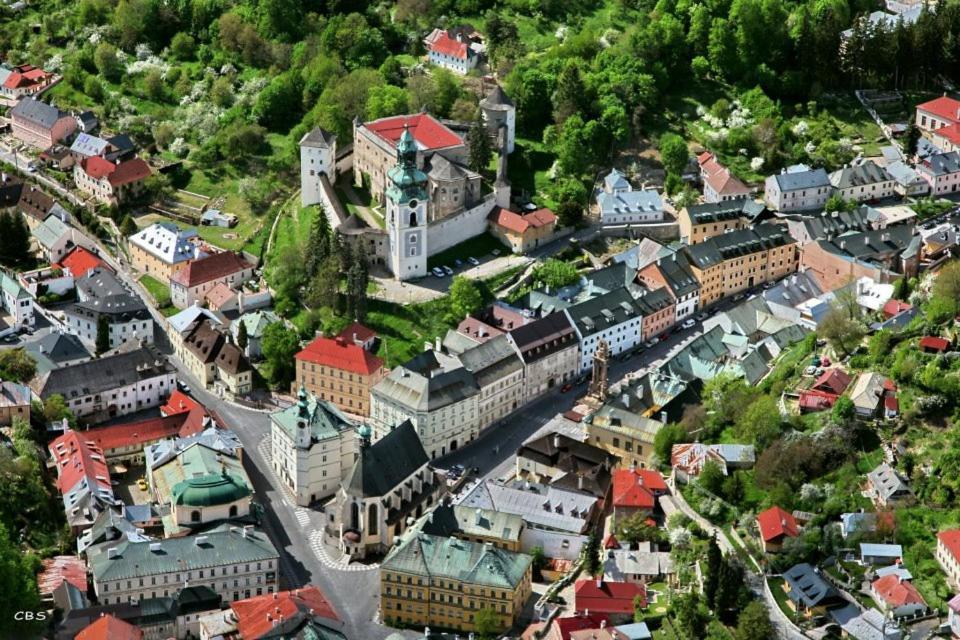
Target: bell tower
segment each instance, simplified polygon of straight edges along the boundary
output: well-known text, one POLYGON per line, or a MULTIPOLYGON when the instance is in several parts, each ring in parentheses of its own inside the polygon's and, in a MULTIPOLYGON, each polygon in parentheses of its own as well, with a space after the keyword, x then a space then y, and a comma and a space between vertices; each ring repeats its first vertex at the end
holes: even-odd
POLYGON ((387 173, 386 206, 386 223, 389 241, 390 268, 396 279, 405 280, 427 276, 427 175, 417 168, 417 145, 407 125, 397 144, 397 164, 387 173))

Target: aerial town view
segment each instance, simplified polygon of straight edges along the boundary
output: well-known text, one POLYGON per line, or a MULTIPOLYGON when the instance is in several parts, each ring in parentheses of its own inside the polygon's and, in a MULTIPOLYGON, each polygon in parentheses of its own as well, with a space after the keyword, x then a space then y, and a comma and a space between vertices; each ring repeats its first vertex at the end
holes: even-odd
POLYGON ((0 640, 960 640, 960 0, 47 0, 0 0, 0 604, 0 640))

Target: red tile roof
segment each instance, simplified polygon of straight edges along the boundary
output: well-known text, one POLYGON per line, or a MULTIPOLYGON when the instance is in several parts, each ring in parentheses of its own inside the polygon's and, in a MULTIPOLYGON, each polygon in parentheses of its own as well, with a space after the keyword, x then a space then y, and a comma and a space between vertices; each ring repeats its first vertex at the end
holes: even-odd
POLYGON ((383 368, 383 361, 361 347, 340 337, 336 338, 318 337, 296 355, 296 360, 309 362, 364 375, 370 375, 383 368))
POLYGON ((590 579, 585 579, 576 581, 575 590, 575 610, 611 614, 632 614, 634 610, 634 598, 639 597, 641 601, 641 607, 646 607, 647 601, 645 585, 641 584, 605 581, 590 579))
POLYGON ((942 352, 947 351, 950 346, 950 342, 942 337, 930 336, 925 336, 920 339, 919 345, 921 349, 927 349, 942 352))
POLYGON ((960 146, 960 124, 954 122, 946 126, 936 129, 933 133, 933 135, 944 138, 952 144, 960 146))
POLYGON ((6 79, 3 84, 4 88, 11 89, 16 89, 23 88, 38 84, 46 80, 49 75, 45 70, 28 65, 22 65, 15 68, 6 79))
POLYGON ((137 627, 119 619, 112 615, 104 615, 79 632, 73 640, 142 640, 143 632, 137 627))
POLYGON ((960 563, 960 529, 951 529, 949 530, 942 531, 937 534, 938 540, 942 543, 953 557, 960 563))
POLYGON ((891 318, 896 316, 905 311, 912 309, 912 307, 909 303, 894 299, 891 299, 886 302, 882 308, 882 312, 886 318, 891 318))
POLYGON ((457 332, 464 335, 477 340, 484 341, 488 340, 503 334, 504 332, 478 318, 472 316, 468 316, 457 325, 457 332))
POLYGON ((340 619, 321 591, 314 585, 305 588, 262 595, 234 602, 230 605, 237 619, 237 629, 244 640, 257 640, 270 632, 274 632, 274 620, 289 620, 298 616, 322 617, 332 620, 340 619))
POLYGON ((901 579, 899 575, 892 573, 876 580, 871 585, 871 589, 877 596, 888 604, 897 607, 912 604, 919 604, 925 607, 926 603, 911 581, 901 579))
POLYGON ((220 252, 192 261, 170 277, 170 281, 190 289, 201 284, 227 277, 243 271, 252 269, 254 266, 239 255, 231 251, 220 252))
POLYGON ((377 337, 377 333, 373 330, 365 326, 358 322, 354 322, 339 333, 337 337, 342 337, 349 341, 355 341, 363 343, 377 337))
POLYGON ((81 480, 86 479, 91 491, 96 487, 112 492, 108 469, 102 449, 94 443, 87 440, 78 432, 70 429, 54 440, 47 446, 58 469, 58 486, 62 493, 69 493, 81 480))
POLYGON ((148 164, 143 160, 139 158, 134 158, 117 165, 115 170, 111 173, 108 179, 111 185, 115 187, 137 182, 144 180, 150 176, 152 172, 148 164))
POLYGON ((887 391, 893 391, 893 392, 897 391, 897 386, 895 382, 891 379, 885 377, 883 384, 883 389, 887 391))
POLYGON ((757 515, 757 521, 762 539, 767 542, 774 541, 784 536, 789 537, 797 537, 799 534, 799 528, 794 516, 777 506, 773 506, 757 515))
POLYGON ((852 381, 851 376, 841 369, 837 368, 833 368, 824 372, 815 382, 811 388, 815 390, 829 392, 838 395, 843 393, 852 381))
POLYGON ((551 631, 553 635, 549 636, 552 640, 570 640, 570 634, 576 631, 600 628, 603 623, 609 623, 609 616, 601 614, 593 614, 585 615, 582 613, 570 617, 556 618, 553 623, 551 631))
MULTIPOLYGON (((208 417, 208 413, 203 405, 191 397, 178 390, 174 390, 170 395, 165 405, 160 408, 161 415, 166 416, 171 416, 187 414, 186 419, 182 427, 183 430, 193 433, 199 432, 203 427, 204 419, 208 417)), ((189 435, 188 432, 182 435, 189 435)))
POLYGON ((960 121, 960 101, 950 97, 944 96, 940 97, 917 106, 917 110, 926 112, 946 121, 952 122, 956 122, 960 121))
POLYGON ((897 396, 886 396, 884 399, 884 405, 885 409, 888 413, 895 414, 899 414, 899 404, 897 396))
POLYGON ((94 428, 81 432, 81 436, 88 441, 94 443, 102 450, 108 454, 113 450, 129 446, 136 446, 141 447, 168 438, 189 436, 202 430, 202 420, 199 428, 193 427, 187 425, 189 413, 179 413, 179 414, 146 419, 135 422, 94 428))
POLYGON ((410 131, 420 148, 424 150, 430 150, 458 146, 464 144, 463 140, 450 129, 428 114, 422 113, 414 115, 389 117, 366 123, 363 126, 389 143, 391 147, 395 147, 403 132, 405 125, 409 126, 410 131))
POLYGON ((800 393, 798 402, 801 409, 805 409, 809 411, 821 411, 831 408, 836 402, 838 395, 824 391, 814 390, 805 390, 800 393))
POLYGON ((704 152, 697 157, 698 162, 705 182, 710 185, 715 193, 722 195, 750 194, 750 188, 737 178, 709 152, 704 152))
POLYGON ((610 533, 604 542, 603 547, 605 549, 619 549, 620 545, 617 539, 613 533, 610 533))
POLYGON ((430 46, 430 50, 439 54, 451 56, 465 60, 468 56, 468 43, 457 41, 455 38, 451 38, 447 32, 441 32, 433 41, 430 46))
POLYGON ((42 560, 42 569, 38 577, 38 588, 41 595, 46 595, 50 594, 65 581, 86 593, 87 587, 86 563, 77 556, 56 556, 42 560))
POLYGON ((58 267, 69 272, 75 278, 81 278, 87 275, 93 269, 105 266, 105 263, 98 257, 83 247, 77 246, 73 250, 63 257, 59 263, 53 266, 58 267))
POLYGON ((98 180, 113 173, 117 167, 114 163, 99 156, 92 156, 81 160, 80 165, 83 171, 90 177, 98 180))
POLYGON ((554 213, 550 209, 542 208, 527 214, 521 214, 498 207, 489 214, 488 220, 499 226, 511 231, 521 234, 532 228, 538 228, 556 223, 557 219, 554 213))
POLYGON ((666 493, 667 487, 660 473, 650 469, 623 469, 613 472, 613 506, 649 509, 655 508, 657 494, 666 493))

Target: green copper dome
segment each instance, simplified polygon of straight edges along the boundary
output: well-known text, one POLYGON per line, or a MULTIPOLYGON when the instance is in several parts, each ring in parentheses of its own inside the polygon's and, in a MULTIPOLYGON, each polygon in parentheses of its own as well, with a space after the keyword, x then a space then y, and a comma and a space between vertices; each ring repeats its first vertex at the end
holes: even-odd
POLYGON ((251 490, 243 480, 234 475, 227 473, 213 474, 187 479, 176 484, 173 489, 173 501, 174 505, 191 506, 212 506, 230 503, 251 495, 251 490))
POLYGON ((397 144, 397 164, 388 171, 389 184, 387 190, 387 196, 396 202, 406 202, 412 200, 426 200, 426 186, 428 176, 416 166, 416 157, 417 149, 415 140, 408 127, 405 126, 403 134, 397 144))

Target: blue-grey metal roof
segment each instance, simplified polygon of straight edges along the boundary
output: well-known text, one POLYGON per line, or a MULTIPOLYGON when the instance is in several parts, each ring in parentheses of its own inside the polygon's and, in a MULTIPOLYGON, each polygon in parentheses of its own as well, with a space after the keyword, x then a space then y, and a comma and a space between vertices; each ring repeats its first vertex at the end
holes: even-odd
POLYGON ((823 168, 818 168, 777 174, 775 178, 782 193, 785 192, 831 186, 829 176, 823 168))

